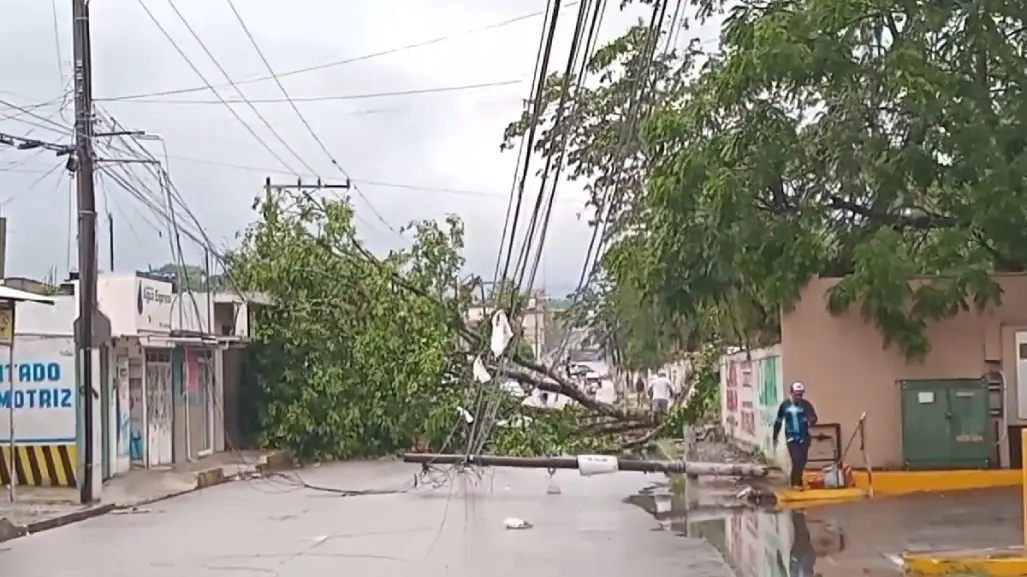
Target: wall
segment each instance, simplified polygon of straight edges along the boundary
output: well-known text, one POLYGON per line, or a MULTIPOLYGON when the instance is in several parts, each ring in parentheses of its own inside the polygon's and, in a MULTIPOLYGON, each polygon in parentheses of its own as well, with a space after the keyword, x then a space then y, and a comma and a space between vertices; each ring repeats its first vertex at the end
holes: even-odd
POLYGON ((77 460, 76 433, 76 390, 75 349, 72 334, 76 305, 74 297, 56 297, 54 306, 37 303, 19 303, 16 308, 13 370, 8 370, 9 354, 6 347, 0 347, 0 417, 0 444, 4 446, 1 478, 6 479, 9 459, 10 428, 12 413, 14 426, 16 478, 20 484, 74 486, 77 460), (10 390, 10 377, 14 378, 14 392, 10 390))
POLYGON ((720 359, 720 373, 721 423, 727 433, 743 446, 757 449, 771 461, 785 467, 788 463, 787 449, 781 442, 775 452, 773 445, 773 425, 779 404, 785 399, 781 345, 775 345, 771 347, 726 355, 720 359))
POLYGON ((136 314, 134 305, 137 299, 135 273, 103 273, 98 275, 97 284, 97 300, 100 308, 110 321, 112 334, 116 336, 137 334, 136 327, 136 314))
POLYGON ((212 334, 219 334, 219 328, 213 325, 213 311, 214 299, 212 293, 194 292, 184 292, 173 295, 171 306, 171 324, 173 330, 195 333, 212 334))
MULTIPOLYGON (((899 468, 903 466, 898 381, 906 379, 979 378, 993 368, 1001 368, 1007 379, 1004 403, 1009 424, 1015 426, 1027 424, 1027 413, 1022 418, 1017 411, 1019 397, 1027 393, 1027 382, 1017 381, 1015 333, 1027 328, 1027 275, 997 275, 995 279, 1004 291, 1002 304, 981 314, 973 310, 928 326, 927 333, 932 345, 930 353, 920 362, 908 361, 894 348, 884 348, 881 334, 875 326, 864 321, 858 310, 833 317, 826 309, 828 290, 837 283, 837 279, 815 279, 808 284, 795 308, 782 314, 782 346, 784 379, 788 382, 799 380, 806 384, 809 398, 817 407, 821 423, 840 423, 843 441, 853 434, 861 413, 867 412, 867 451, 875 468, 899 468)), ((1001 447, 1003 465, 1009 463, 1007 439, 1003 438, 1001 447)))
MULTIPOLYGON (((0 366, 0 440, 6 448, 10 441, 10 427, 13 418, 15 444, 18 445, 17 476, 19 484, 73 486, 75 477, 77 411, 75 347, 73 338, 69 336, 34 336, 16 335, 12 362, 9 366, 6 349, 3 354, 4 366, 0 366)), ((9 458, 5 455, 4 469, 9 458)))
POLYGON ((216 328, 210 325, 213 304, 218 295, 213 293, 193 292, 176 293, 172 282, 160 276, 140 272, 136 273, 105 273, 98 276, 98 300, 100 307, 111 321, 113 336, 166 335, 173 331, 182 331, 198 333, 217 332, 216 328))

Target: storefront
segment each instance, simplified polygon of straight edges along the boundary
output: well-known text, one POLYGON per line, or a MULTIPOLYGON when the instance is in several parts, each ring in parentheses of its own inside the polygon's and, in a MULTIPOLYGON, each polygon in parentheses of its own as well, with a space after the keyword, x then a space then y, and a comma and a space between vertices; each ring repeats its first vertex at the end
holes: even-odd
POLYGON ((132 294, 135 307, 132 322, 115 333, 118 399, 127 399, 127 410, 118 413, 118 436, 126 439, 126 450, 117 459, 119 471, 132 467, 161 467, 199 458, 216 450, 217 395, 221 388, 215 371, 221 351, 215 338, 203 331, 208 323, 203 321, 209 306, 205 294, 178 293, 169 279, 145 273, 108 278, 105 303, 114 301, 122 292, 132 294))

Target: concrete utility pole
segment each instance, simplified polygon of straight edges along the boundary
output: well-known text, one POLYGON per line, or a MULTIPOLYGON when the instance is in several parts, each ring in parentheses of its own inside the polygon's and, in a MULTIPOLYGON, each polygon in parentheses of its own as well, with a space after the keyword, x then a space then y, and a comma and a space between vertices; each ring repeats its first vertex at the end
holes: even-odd
POLYGON ((79 396, 82 401, 82 433, 84 437, 82 477, 79 481, 80 501, 84 504, 94 501, 94 420, 93 356, 96 346, 94 339, 94 320, 97 310, 97 269, 96 210, 94 180, 93 115, 89 11, 88 0, 72 0, 75 109, 75 148, 78 220, 79 316, 76 334, 80 363, 80 385, 79 396))
POLYGON ((403 455, 403 461, 409 463, 448 465, 462 464, 491 467, 562 469, 576 469, 586 476, 626 471, 653 473, 681 473, 692 476, 724 476, 748 478, 765 477, 769 474, 769 466, 740 463, 693 462, 619 458, 615 456, 599 455, 586 455, 555 457, 518 457, 514 456, 408 453, 403 455))

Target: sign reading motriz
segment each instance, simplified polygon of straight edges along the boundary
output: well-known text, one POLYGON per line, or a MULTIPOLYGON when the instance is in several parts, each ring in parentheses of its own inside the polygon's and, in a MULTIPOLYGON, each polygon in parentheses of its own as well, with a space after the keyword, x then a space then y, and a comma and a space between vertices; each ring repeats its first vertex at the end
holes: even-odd
POLYGON ((13 415, 15 441, 24 444, 74 443, 76 436, 75 350, 73 337, 40 337, 20 335, 15 338, 14 349, 14 365, 0 365, 0 440, 8 442, 10 419, 13 415))
POLYGON ((167 332, 171 330, 172 311, 174 298, 172 284, 170 280, 147 276, 139 276, 137 280, 136 301, 138 331, 167 332))

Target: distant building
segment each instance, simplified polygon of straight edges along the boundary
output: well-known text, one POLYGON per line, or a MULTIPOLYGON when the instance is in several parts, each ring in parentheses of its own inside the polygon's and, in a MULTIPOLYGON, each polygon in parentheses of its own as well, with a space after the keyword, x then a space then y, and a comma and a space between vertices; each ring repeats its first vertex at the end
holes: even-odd
POLYGON ((67 294, 71 292, 65 293, 60 292, 60 287, 53 285, 46 281, 24 277, 8 277, 3 280, 3 284, 8 287, 36 294, 44 295, 67 294))
MULTIPOLYGON (((521 337, 531 348, 535 359, 540 359, 547 350, 546 345, 546 329, 551 319, 551 313, 547 305, 547 300, 544 291, 532 291, 524 308, 521 312, 521 337)), ((469 308, 467 314, 467 321, 472 324, 476 324, 482 321, 487 316, 491 316, 496 310, 490 302, 476 304, 469 308)))

